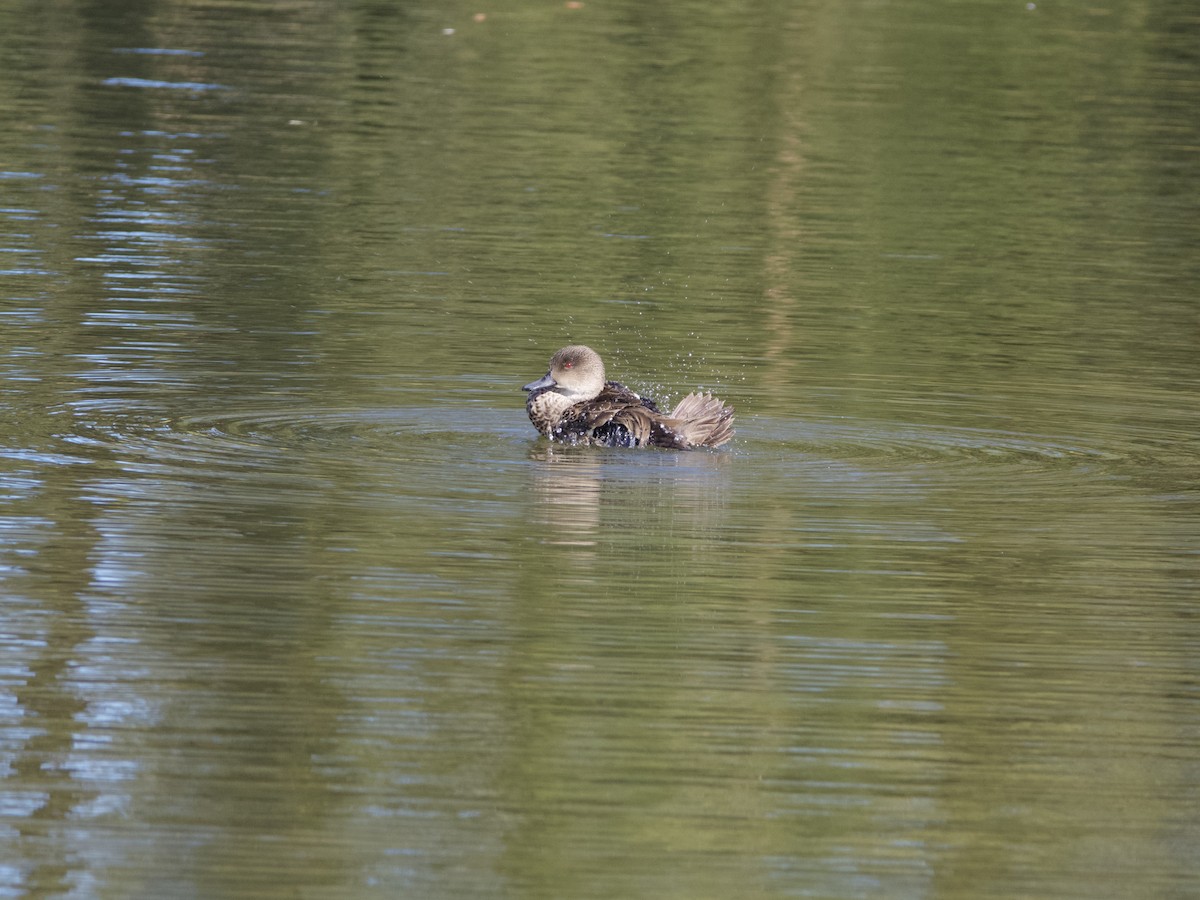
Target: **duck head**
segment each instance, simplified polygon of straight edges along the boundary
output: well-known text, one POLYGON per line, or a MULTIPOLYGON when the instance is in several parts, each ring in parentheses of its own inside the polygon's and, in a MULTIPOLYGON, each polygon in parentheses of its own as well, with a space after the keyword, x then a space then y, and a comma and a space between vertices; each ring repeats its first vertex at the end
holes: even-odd
POLYGON ((532 393, 550 390, 570 398, 572 403, 594 398, 599 395, 605 384, 605 370, 600 355, 590 348, 582 345, 571 345, 558 350, 551 359, 548 371, 542 378, 523 386, 523 390, 532 393))

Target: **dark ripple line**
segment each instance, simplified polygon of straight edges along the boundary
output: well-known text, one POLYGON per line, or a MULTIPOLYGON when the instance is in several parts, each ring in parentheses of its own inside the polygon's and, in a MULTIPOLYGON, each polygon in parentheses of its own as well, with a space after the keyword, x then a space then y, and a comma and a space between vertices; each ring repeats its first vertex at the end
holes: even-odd
MULTIPOLYGON (((387 409, 340 408, 253 410, 219 414, 200 414, 138 424, 128 421, 95 427, 75 434, 131 452, 181 461, 268 464, 289 451, 353 448, 354 453, 412 453, 414 446, 435 441, 449 454, 496 442, 534 440, 523 419, 511 410, 480 408, 407 407, 387 409)), ((757 419, 748 421, 730 454, 748 464, 767 468, 800 464, 815 473, 824 467, 869 466, 877 476, 918 477, 926 471, 965 472, 992 480, 1062 474, 1064 466, 1086 472, 1091 466, 1111 467, 1114 462, 1129 464, 1131 456, 1068 438, 983 430, 890 425, 849 421, 835 424, 785 420, 757 419)))

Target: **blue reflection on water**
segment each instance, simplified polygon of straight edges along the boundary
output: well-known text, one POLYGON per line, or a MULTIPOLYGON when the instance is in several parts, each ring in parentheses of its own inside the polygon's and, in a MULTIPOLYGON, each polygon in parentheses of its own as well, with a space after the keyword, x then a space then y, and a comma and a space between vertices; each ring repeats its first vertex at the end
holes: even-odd
POLYGON ((130 77, 110 77, 101 83, 105 86, 132 87, 137 88, 186 90, 200 92, 208 91, 229 90, 228 86, 215 83, 189 82, 176 82, 130 77))

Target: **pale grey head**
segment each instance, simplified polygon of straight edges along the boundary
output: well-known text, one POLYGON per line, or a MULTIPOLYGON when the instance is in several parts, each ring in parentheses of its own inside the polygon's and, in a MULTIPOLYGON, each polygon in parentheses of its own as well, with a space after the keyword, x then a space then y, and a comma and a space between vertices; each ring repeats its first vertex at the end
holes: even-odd
POLYGON ((591 348, 581 345, 571 345, 558 350, 551 359, 547 373, 540 379, 524 386, 523 390, 531 393, 548 389, 569 399, 571 403, 594 398, 599 395, 605 384, 605 369, 601 357, 591 348))

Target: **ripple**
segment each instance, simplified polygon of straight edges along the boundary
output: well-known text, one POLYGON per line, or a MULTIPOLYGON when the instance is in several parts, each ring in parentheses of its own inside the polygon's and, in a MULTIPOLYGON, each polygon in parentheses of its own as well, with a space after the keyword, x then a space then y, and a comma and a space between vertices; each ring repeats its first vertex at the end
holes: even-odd
POLYGON ((1164 463, 1141 448, 1110 446, 1076 436, 1023 433, 1005 430, 857 420, 799 421, 766 418, 749 423, 743 428, 741 452, 753 457, 760 468, 776 467, 810 485, 837 486, 837 491, 857 496, 906 497, 938 485, 948 490, 968 488, 982 496, 1031 500, 1065 489, 1079 496, 1110 493, 1114 486, 1153 467, 1161 472, 1164 463), (762 428, 756 437, 750 430, 762 428))
MULTIPOLYGON (((95 423, 62 437, 72 444, 104 448, 125 458, 141 458, 158 467, 202 463, 259 470, 279 465, 297 453, 329 458, 406 460, 429 459, 478 461, 508 458, 528 462, 530 445, 540 446, 520 411, 472 405, 458 407, 253 409, 195 414, 158 420, 129 417, 103 424, 95 423)), ((933 476, 1012 481, 1030 486, 1050 478, 1070 480, 1069 472, 1089 476, 1127 472, 1151 459, 1144 451, 1093 445, 1077 437, 1028 434, 1010 431, 854 420, 819 421, 753 417, 744 420, 731 451, 718 453, 737 468, 795 474, 798 468, 815 477, 846 479, 860 473, 873 483, 923 483, 933 476)), ((585 455, 601 454, 608 466, 652 461, 663 454, 621 454, 583 449, 585 455)))
POLYGON ((766 440, 769 444, 782 445, 805 444, 811 452, 828 453, 840 458, 885 458, 923 462, 962 459, 975 461, 998 460, 1116 460, 1125 455, 1113 450, 1089 445, 1086 441, 1072 437, 1040 435, 998 430, 846 420, 832 423, 794 422, 772 422, 767 424, 766 440))
POLYGON ((378 409, 348 408, 309 408, 299 411, 292 409, 251 409, 233 412, 193 414, 156 422, 129 420, 88 427, 65 437, 68 442, 106 448, 127 457, 150 457, 158 466, 197 462, 259 469, 277 464, 296 453, 349 457, 429 455, 434 444, 447 456, 504 439, 519 440, 528 436, 513 413, 467 409, 425 408, 378 409), (472 423, 470 431, 463 425, 466 419, 472 423))
POLYGON ((511 427, 514 418, 511 413, 471 408, 420 407, 387 409, 307 409, 298 414, 295 410, 249 411, 220 415, 196 415, 177 418, 168 427, 178 435, 203 435, 263 446, 326 443, 332 445, 343 445, 348 442, 390 441, 404 435, 436 436, 463 435, 469 431, 504 430, 500 420, 511 427))

